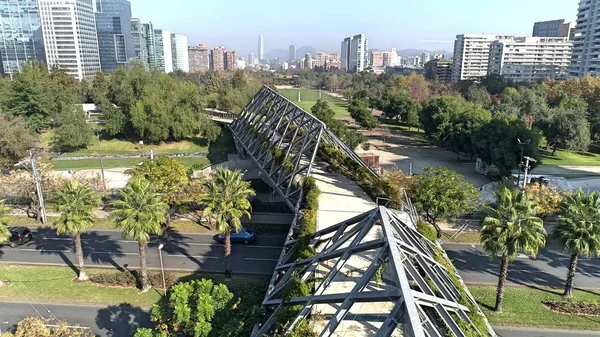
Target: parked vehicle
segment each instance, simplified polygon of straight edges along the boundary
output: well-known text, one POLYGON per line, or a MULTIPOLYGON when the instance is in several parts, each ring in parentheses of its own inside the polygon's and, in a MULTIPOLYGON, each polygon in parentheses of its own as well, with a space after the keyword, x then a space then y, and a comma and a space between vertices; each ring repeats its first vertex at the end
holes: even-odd
POLYGON ((33 239, 33 235, 29 229, 25 227, 10 227, 9 230, 11 234, 11 236, 10 240, 8 244, 11 248, 14 248, 18 246, 23 245, 29 242, 33 239))
MULTIPOLYGON (((243 227, 237 232, 232 230, 230 236, 231 234, 231 243, 242 243, 247 244, 256 241, 257 236, 255 232, 247 228, 243 227)), ((215 237, 217 242, 224 243, 225 241, 225 234, 220 234, 215 237)))

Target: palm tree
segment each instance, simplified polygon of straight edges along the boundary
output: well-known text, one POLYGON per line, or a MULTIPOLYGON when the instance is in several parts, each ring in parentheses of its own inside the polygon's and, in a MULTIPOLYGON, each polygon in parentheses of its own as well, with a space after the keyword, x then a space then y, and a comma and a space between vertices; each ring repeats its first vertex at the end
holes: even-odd
POLYGON ((219 232, 225 235, 225 276, 231 277, 230 255, 231 257, 231 241, 230 234, 232 230, 238 230, 242 227, 241 218, 244 215, 251 216, 250 212, 251 206, 248 198, 255 195, 254 190, 250 188, 250 183, 242 180, 242 173, 239 171, 234 171, 224 168, 218 168, 211 179, 205 182, 205 193, 201 201, 204 207, 204 216, 215 220, 216 228, 219 232))
POLYGON ((487 207, 490 213, 483 221, 480 233, 484 250, 493 257, 498 255, 502 256, 496 300, 495 312, 501 313, 503 308, 504 288, 508 273, 508 265, 510 260, 515 258, 520 252, 533 256, 537 255, 539 248, 545 245, 547 235, 541 218, 535 216, 535 207, 520 190, 511 190, 505 186, 495 193, 496 203, 494 207, 487 207))
POLYGON ((122 229, 124 238, 130 240, 134 240, 138 241, 138 245, 140 258, 141 280, 142 292, 146 292, 150 289, 146 263, 146 246, 152 234, 159 235, 163 232, 163 225, 166 221, 166 214, 169 208, 168 204, 163 201, 162 195, 156 192, 156 188, 148 181, 143 178, 135 178, 130 180, 124 188, 119 190, 120 199, 113 202, 111 206, 115 207, 116 227, 122 229))
POLYGON ((79 265, 79 275, 78 280, 83 281, 89 280, 85 270, 83 253, 81 241, 81 234, 86 233, 89 227, 93 225, 95 218, 93 211, 95 207, 101 205, 101 199, 95 190, 89 185, 80 185, 76 179, 65 183, 62 189, 57 194, 53 201, 57 206, 58 210, 61 214, 55 223, 58 234, 74 236, 75 250, 79 265))
POLYGON ((600 195, 597 191, 590 194, 586 194, 580 189, 571 195, 568 195, 559 208, 557 224, 554 226, 552 237, 558 241, 571 256, 565 289, 563 296, 568 297, 572 297, 573 287, 573 281, 577 266, 579 256, 589 257, 600 256, 600 195))

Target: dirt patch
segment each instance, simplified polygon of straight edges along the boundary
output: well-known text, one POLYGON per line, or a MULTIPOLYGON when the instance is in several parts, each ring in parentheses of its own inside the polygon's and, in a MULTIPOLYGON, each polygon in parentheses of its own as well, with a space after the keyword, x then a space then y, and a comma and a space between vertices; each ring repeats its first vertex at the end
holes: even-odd
POLYGON ((596 317, 600 317, 600 303, 573 302, 568 302, 564 301, 560 302, 551 302, 547 301, 542 303, 542 307, 556 313, 562 314, 579 316, 596 317))

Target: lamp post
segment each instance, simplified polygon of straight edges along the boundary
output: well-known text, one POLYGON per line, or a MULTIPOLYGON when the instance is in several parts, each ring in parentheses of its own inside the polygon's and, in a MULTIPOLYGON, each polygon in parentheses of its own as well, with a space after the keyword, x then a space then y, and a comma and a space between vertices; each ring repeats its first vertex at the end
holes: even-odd
POLYGON ((519 139, 517 139, 519 144, 521 147, 521 152, 520 161, 518 167, 519 169, 518 174, 518 178, 517 185, 519 188, 520 184, 521 170, 523 166, 523 162, 524 148, 525 146, 530 144, 531 140, 529 138, 527 141, 523 142, 519 139))
POLYGON ((524 191, 527 185, 527 175, 529 168, 529 163, 532 162, 534 163, 537 162, 536 160, 530 157, 525 157, 526 160, 525 169, 524 181, 523 188, 524 191))
POLYGON ((103 183, 104 190, 106 191, 107 189, 104 171, 102 153, 101 155, 100 136, 100 130, 96 128, 93 129, 97 136, 98 146, 98 154, 100 162, 101 170, 101 175, 103 183))
POLYGON ((166 296, 166 287, 164 271, 162 255, 162 249, 164 248, 164 244, 160 243, 158 247, 159 254, 159 258, 161 267, 162 280, 163 286, 164 296, 166 296))

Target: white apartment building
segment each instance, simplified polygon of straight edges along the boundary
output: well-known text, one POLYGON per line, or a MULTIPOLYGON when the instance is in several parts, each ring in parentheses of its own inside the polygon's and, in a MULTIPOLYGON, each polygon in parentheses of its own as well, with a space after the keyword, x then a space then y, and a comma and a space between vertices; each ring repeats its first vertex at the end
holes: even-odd
POLYGON ((487 75, 491 44, 495 41, 500 40, 514 40, 516 36, 512 35, 482 34, 462 34, 456 36, 454 50, 452 82, 456 82, 464 80, 473 80, 478 79, 487 75))
POLYGON ((600 15, 600 0, 580 0, 578 13, 573 40, 573 51, 571 65, 570 75, 580 77, 586 74, 600 75, 600 35, 596 33, 600 28, 600 20, 597 19, 600 15))
POLYGON ((502 75, 504 78, 512 80, 516 82, 530 82, 545 79, 543 78, 566 79, 569 72, 572 50, 572 44, 567 38, 559 37, 520 37, 513 40, 499 40, 492 42, 490 50, 489 63, 489 73, 502 75))
POLYGON ((169 73, 173 72, 173 56, 171 38, 171 34, 168 30, 156 29, 154 31, 154 39, 156 51, 156 70, 161 71, 159 72, 169 73))
POLYGON ((101 69, 94 10, 92 0, 39 0, 40 17, 47 63, 49 70, 55 65, 65 69, 68 74, 80 80, 93 75, 101 69))
POLYGON ((185 72, 189 72, 188 42, 188 39, 186 35, 178 34, 171 34, 172 52, 173 63, 173 67, 175 71, 179 70, 185 72))
POLYGON ((364 33, 351 37, 345 38, 341 45, 341 68, 346 71, 354 73, 364 71, 369 65, 368 41, 364 33))

